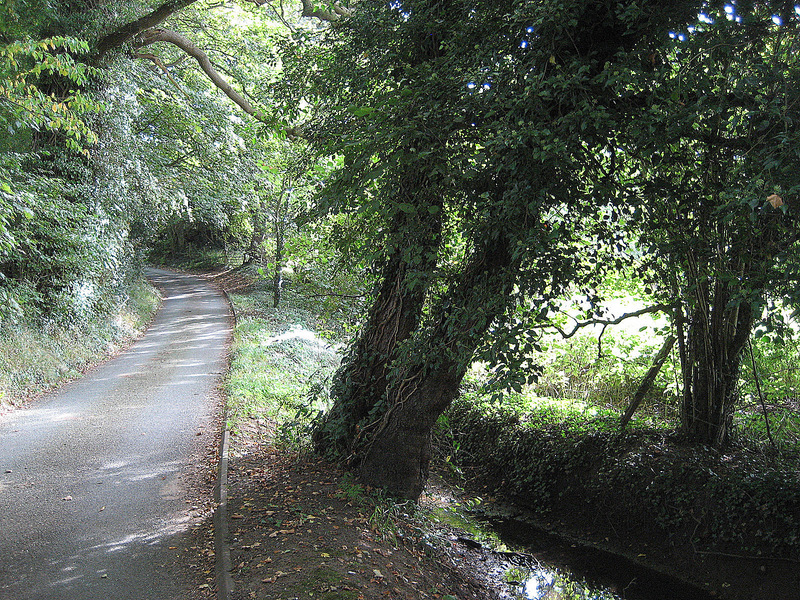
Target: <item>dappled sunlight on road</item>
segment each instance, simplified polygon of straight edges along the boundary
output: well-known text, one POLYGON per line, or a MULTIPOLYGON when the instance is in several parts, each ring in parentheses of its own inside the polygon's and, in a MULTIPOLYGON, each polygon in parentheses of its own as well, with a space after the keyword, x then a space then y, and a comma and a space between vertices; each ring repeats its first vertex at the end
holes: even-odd
POLYGON ((3 492, 4 511, 0 511, 0 598, 19 600, 145 600, 176 600, 183 598, 176 576, 167 569, 175 541, 204 511, 186 502, 188 481, 208 467, 198 462, 198 448, 214 440, 213 410, 219 377, 226 369, 226 351, 230 333, 228 307, 223 297, 197 277, 155 275, 165 289, 163 304, 147 333, 126 352, 33 405, 0 421, 0 488, 3 492))

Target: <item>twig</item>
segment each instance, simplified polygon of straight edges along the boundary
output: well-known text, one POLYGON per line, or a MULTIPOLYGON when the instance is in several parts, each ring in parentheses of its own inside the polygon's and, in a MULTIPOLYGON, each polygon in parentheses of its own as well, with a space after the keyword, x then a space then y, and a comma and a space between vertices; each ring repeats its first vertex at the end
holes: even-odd
POLYGON ((664 312, 674 308, 675 304, 660 304, 626 313, 614 319, 591 319, 583 321, 577 321, 573 330, 568 333, 558 326, 553 324, 544 324, 534 328, 544 329, 548 327, 552 327, 558 331, 564 339, 574 336, 578 331, 584 327, 592 325, 603 325, 603 330, 610 325, 616 325, 629 318, 638 317, 642 315, 657 312, 664 312))
POLYGON ((695 554, 707 555, 711 555, 732 558, 736 558, 749 560, 764 561, 768 560, 775 561, 783 561, 800 564, 800 560, 784 557, 758 556, 733 554, 731 553, 726 553, 711 551, 705 551, 695 550, 695 554))
POLYGON ((185 97, 189 98, 189 96, 181 87, 177 81, 173 78, 168 69, 156 54, 150 53, 139 52, 133 55, 136 58, 150 60, 156 64, 170 81, 185 97))

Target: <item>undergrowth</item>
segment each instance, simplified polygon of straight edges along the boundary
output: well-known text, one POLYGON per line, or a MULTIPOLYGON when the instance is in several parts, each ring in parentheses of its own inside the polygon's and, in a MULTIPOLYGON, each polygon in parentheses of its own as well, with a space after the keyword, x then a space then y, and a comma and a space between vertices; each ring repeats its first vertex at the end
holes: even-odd
POLYGON ((154 314, 160 303, 157 291, 142 278, 132 283, 100 312, 87 315, 83 322, 64 323, 43 318, 3 324, 0 339, 0 408, 19 406, 26 398, 51 388, 64 381, 80 375, 87 366, 109 354, 143 330, 154 314))
POLYGON ((615 531, 638 527, 651 532, 654 524, 673 544, 690 546, 698 551, 729 552, 757 557, 800 558, 800 489, 796 455, 790 452, 776 457, 740 448, 722 454, 713 450, 683 445, 669 430, 648 428, 641 423, 630 431, 619 433, 616 418, 598 411, 597 415, 572 402, 556 409, 552 403, 523 402, 519 400, 503 405, 459 399, 440 422, 439 445, 448 449, 453 467, 492 493, 499 493, 547 518, 583 519, 586 526, 607 527, 609 518, 615 531), (604 516, 602 522, 594 522, 598 515, 604 516))

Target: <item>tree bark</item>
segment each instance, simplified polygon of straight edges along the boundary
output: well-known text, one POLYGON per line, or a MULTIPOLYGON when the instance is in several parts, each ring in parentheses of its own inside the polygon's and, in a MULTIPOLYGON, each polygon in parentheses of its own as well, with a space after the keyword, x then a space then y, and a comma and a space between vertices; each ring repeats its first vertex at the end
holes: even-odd
POLYGON ((267 122, 267 116, 257 109, 245 98, 234 89, 215 69, 206 53, 184 36, 176 32, 163 29, 150 29, 144 35, 141 40, 136 43, 136 47, 144 47, 160 41, 171 43, 179 48, 196 60, 203 71, 213 84, 224 93, 247 114, 261 121, 267 122))
POLYGON ((441 233, 441 220, 425 212, 425 217, 413 227, 407 227, 409 219, 417 220, 401 212, 393 226, 394 231, 409 233, 406 242, 417 247, 420 262, 413 266, 407 261, 406 248, 398 244, 384 263, 376 298, 371 307, 366 321, 342 368, 336 373, 331 392, 335 403, 314 435, 315 447, 324 453, 351 461, 355 449, 361 440, 364 427, 368 425, 371 415, 378 414, 385 401, 389 374, 398 357, 398 349, 420 325, 429 282, 418 278, 417 272, 429 272, 435 268, 441 233))
POLYGON ((514 264, 507 237, 486 242, 474 252, 470 263, 453 289, 443 296, 435 313, 440 315, 435 324, 415 348, 410 367, 392 378, 388 392, 388 409, 369 435, 369 443, 358 452, 362 458, 359 469, 361 479, 365 484, 385 489, 390 495, 417 500, 426 483, 430 458, 431 432, 438 418, 457 396, 460 384, 472 361, 475 350, 491 325, 507 311, 519 266, 514 264))
POLYGON ((677 338, 673 335, 669 335, 656 356, 653 363, 637 389, 629 406, 626 410, 621 419, 620 429, 624 430, 634 413, 649 390, 667 358, 677 338))
POLYGON ((274 271, 273 282, 273 307, 278 308, 282 299, 283 271, 285 236, 286 225, 285 218, 284 201, 288 206, 289 198, 289 191, 286 189, 281 191, 275 207, 273 223, 274 227, 275 243, 274 271))
POLYGON ((255 262, 260 265, 264 264, 265 252, 265 244, 267 232, 266 223, 266 219, 263 202, 258 192, 256 192, 251 211, 251 215, 253 230, 243 261, 243 265, 248 265, 255 262))
POLYGON ((730 440, 732 418, 737 398, 736 388, 738 381, 741 355, 753 325, 753 309, 746 301, 734 306, 729 306, 731 294, 724 284, 716 282, 714 295, 706 310, 697 308, 691 316, 688 331, 688 354, 687 377, 689 385, 684 391, 684 401, 681 416, 682 430, 691 441, 723 448, 730 440))
POLYGON ((757 216, 756 226, 742 244, 739 239, 729 239, 726 255, 715 256, 716 268, 709 264, 702 265, 694 255, 687 255, 689 268, 687 276, 693 290, 685 340, 681 340, 684 390, 681 412, 681 429, 689 440, 721 448, 730 442, 732 419, 735 408, 741 357, 758 314, 754 314, 754 301, 763 297, 766 292, 774 257, 785 251, 798 240, 786 226, 790 224, 780 210, 765 203, 757 216), (728 268, 720 269, 719 264, 726 264, 728 268))

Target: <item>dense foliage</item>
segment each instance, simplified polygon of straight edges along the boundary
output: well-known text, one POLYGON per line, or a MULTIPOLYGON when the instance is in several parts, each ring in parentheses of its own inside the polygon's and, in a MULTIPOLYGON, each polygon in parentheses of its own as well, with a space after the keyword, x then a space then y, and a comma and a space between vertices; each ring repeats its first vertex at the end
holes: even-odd
MULTIPOLYGON (((331 31, 326 53, 315 52, 321 75, 306 80, 322 110, 312 139, 322 151, 342 154, 343 165, 322 195, 329 210, 360 214, 374 226, 373 260, 383 279, 370 315, 334 388, 336 404, 316 438, 319 445, 358 463, 364 476, 412 497, 420 488, 412 463, 427 464, 426 436, 436 417, 453 398, 469 364, 483 353, 514 386, 537 372, 524 362, 536 346, 529 325, 556 310, 555 298, 571 287, 596 298, 595 288, 602 271, 639 259, 651 269, 658 290, 673 301, 684 375, 684 428, 698 440, 722 445, 726 441, 740 357, 767 286, 763 267, 792 245, 791 221, 765 201, 776 187, 736 188, 764 169, 760 156, 794 156, 774 146, 792 141, 736 131, 752 89, 765 89, 753 73, 786 81, 789 66, 769 56, 786 57, 790 49, 767 8, 750 11, 741 28, 735 15, 727 26, 723 11, 697 25, 698 5, 672 2, 656 12, 638 4, 409 2, 361 4, 355 16, 331 31), (737 72, 743 82, 730 97, 714 87, 730 80, 724 55, 745 48, 776 67, 737 72), (721 229, 759 242, 732 246, 709 233, 721 229), (733 230, 740 206, 750 207, 751 232, 733 230), (708 185, 707 174, 720 172, 725 159, 737 165, 726 178, 708 185), (716 170, 697 165, 710 153, 716 155, 716 170), (687 70, 701 79, 686 94, 687 70), (734 255, 710 261, 706 248, 734 255), (388 463, 386 457, 402 446, 407 452, 388 463), (703 288, 716 288, 713 297, 703 297, 703 288), (691 235, 685 244, 675 225, 691 235), (684 43, 690 23, 693 41, 684 43), (731 267, 741 283, 733 285, 731 267), (674 209, 691 221, 686 226, 674 209)), ((775 106, 794 106, 788 83, 776 91, 775 106)), ((780 124, 786 110, 748 115, 753 120, 773 115, 780 124)))
POLYGON ((638 278, 643 295, 669 316, 680 372, 671 386, 681 398, 678 415, 683 434, 694 441, 721 446, 729 443, 740 396, 739 376, 752 331, 781 336, 781 297, 796 304, 797 119, 797 11, 791 3, 756 3, 488 0, 363 0, 350 7, 302 2, 291 13, 279 2, 224 4, 187 0, 163 2, 10 3, 0 13, 0 125, 9 135, 0 142, 0 318, 5 328, 17 321, 81 324, 113 303, 142 260, 189 260, 201 250, 217 250, 229 262, 256 263, 279 305, 287 274, 299 289, 306 273, 323 283, 312 293, 323 302, 342 294, 368 302, 362 324, 331 387, 332 408, 314 431, 316 447, 357 469, 365 481, 413 499, 423 489, 430 452, 430 432, 476 362, 489 369, 488 392, 521 391, 541 375, 542 330, 563 324, 566 298, 584 302, 578 325, 604 324, 604 288, 612 276, 638 278))

